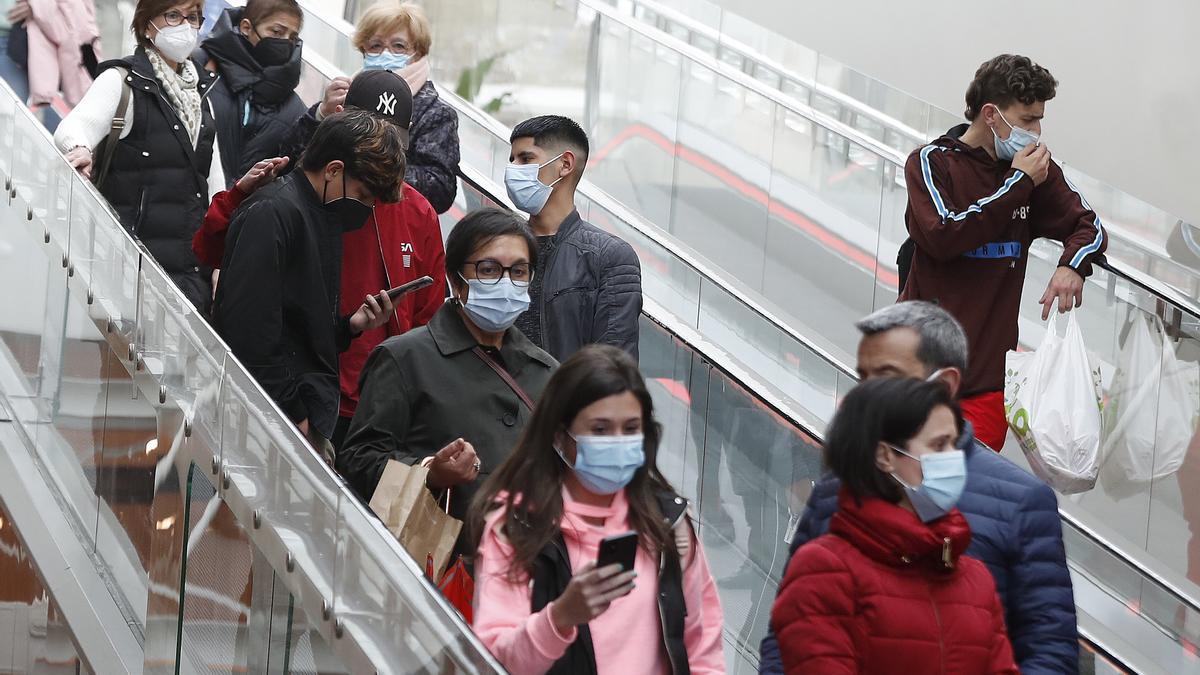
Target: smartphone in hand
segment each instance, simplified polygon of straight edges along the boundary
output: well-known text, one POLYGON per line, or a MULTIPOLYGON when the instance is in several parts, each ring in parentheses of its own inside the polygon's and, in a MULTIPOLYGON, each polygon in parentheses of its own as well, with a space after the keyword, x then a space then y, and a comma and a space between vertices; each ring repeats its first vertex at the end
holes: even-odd
MULTIPOLYGON (((427 275, 391 289, 386 292, 391 301, 394 303, 401 297, 409 293, 417 291, 430 286, 434 283, 432 277, 427 275)), ((375 296, 378 303, 382 304, 382 296, 375 296)))
POLYGON ((622 572, 633 571, 638 544, 638 536, 636 532, 631 531, 625 533, 606 537, 600 542, 597 564, 598 569, 617 563, 622 564, 622 572))

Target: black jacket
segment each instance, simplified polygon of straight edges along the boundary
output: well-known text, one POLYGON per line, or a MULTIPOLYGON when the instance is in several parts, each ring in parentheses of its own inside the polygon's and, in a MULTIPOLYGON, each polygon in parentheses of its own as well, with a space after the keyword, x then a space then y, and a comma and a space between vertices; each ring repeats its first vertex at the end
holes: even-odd
POLYGON ((554 248, 545 264, 540 307, 541 332, 544 349, 557 359, 564 360, 583 346, 595 343, 613 345, 638 357, 639 322, 642 306, 641 271, 637 255, 628 243, 582 220, 577 211, 573 211, 564 221, 555 236, 554 248))
POLYGON ((457 113, 450 105, 441 100, 432 81, 427 81, 417 92, 413 92, 413 109, 405 180, 425 196, 439 214, 446 212, 452 205, 457 193, 457 175, 460 158, 457 113))
MULTIPOLYGON (((371 498, 388 459, 414 464, 461 437, 472 444, 482 464, 476 481, 453 489, 450 514, 462 520, 479 485, 508 457, 531 413, 507 384, 471 350, 477 346, 455 304, 446 303, 428 324, 382 342, 371 354, 362 372, 360 400, 335 467, 365 501, 371 498)), ((505 332, 499 359, 532 400, 537 401, 557 364, 551 356, 536 347, 514 327, 505 332)))
POLYGON ((229 188, 258 161, 279 155, 285 135, 306 108, 295 92, 300 79, 302 44, 298 42, 288 63, 264 68, 252 56, 249 43, 241 34, 238 28, 243 12, 242 8, 229 8, 221 14, 212 32, 197 52, 195 58, 202 63, 215 62, 216 71, 220 76, 219 84, 212 89, 211 98, 215 113, 223 167, 229 188))
MULTIPOLYGON (((457 175, 460 157, 457 114, 452 107, 440 100, 433 84, 428 81, 414 96, 409 146, 407 150, 405 180, 426 198, 440 215, 452 206, 457 193, 457 175)), ((287 171, 296 165, 301 155, 319 124, 316 117, 318 104, 314 104, 296 120, 282 143, 281 153, 291 157, 287 171)))
MULTIPOLYGON (((672 549, 660 553, 658 584, 658 606, 663 632, 664 645, 674 675, 688 675, 690 669, 684 636, 686 602, 683 591, 681 560, 677 550, 672 549)), ((564 592, 573 574, 565 543, 560 532, 554 541, 544 547, 535 560, 532 576, 531 613, 538 612, 564 592)), ((564 655, 547 671, 547 675, 587 675, 597 673, 594 648, 588 626, 584 624, 577 627, 577 636, 564 655)), ((687 501, 671 492, 661 492, 656 496, 665 521, 673 529, 686 515, 687 501)))
POLYGON ((327 438, 332 435, 339 403, 338 354, 348 346, 350 338, 348 318, 337 315, 343 227, 329 214, 303 172, 295 172, 257 191, 232 215, 214 309, 214 324, 235 354, 293 422, 308 419, 313 428, 327 438))
MULTIPOLYGON (((120 68, 126 72, 125 85, 130 87, 133 125, 128 135, 117 141, 109 171, 100 191, 116 211, 123 226, 144 243, 152 255, 193 304, 202 310, 210 305, 211 283, 192 250, 191 239, 201 224, 208 205, 208 178, 216 134, 215 124, 208 105, 208 95, 218 78, 197 65, 200 81, 198 87, 202 97, 202 122, 198 143, 194 147, 183 123, 163 92, 143 48, 139 47, 133 55, 101 64, 100 69, 120 68)), ((106 141, 102 141, 95 154, 99 158, 106 150, 106 141)))

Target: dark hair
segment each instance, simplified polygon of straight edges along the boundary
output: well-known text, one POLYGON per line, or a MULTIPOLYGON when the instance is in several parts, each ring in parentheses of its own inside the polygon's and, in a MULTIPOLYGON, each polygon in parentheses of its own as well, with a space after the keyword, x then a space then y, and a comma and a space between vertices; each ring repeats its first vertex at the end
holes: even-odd
POLYGON ((936 407, 945 406, 953 412, 960 434, 963 426, 960 411, 947 388, 941 382, 927 382, 910 378, 873 378, 859 384, 847 394, 827 431, 824 458, 827 466, 855 498, 874 497, 893 503, 900 501, 903 492, 895 479, 877 469, 876 454, 878 443, 884 442, 901 448, 918 433, 936 407))
POLYGON ((572 150, 578 157, 581 172, 590 149, 587 133, 573 119, 557 115, 545 115, 525 120, 514 127, 510 137, 510 144, 520 138, 532 138, 536 145, 545 149, 572 150))
POLYGON ((503 531, 514 551, 507 575, 514 581, 528 577, 538 554, 559 532, 563 508, 561 491, 569 470, 555 449, 556 435, 568 428, 582 409, 609 396, 632 392, 641 404, 644 440, 645 464, 636 473, 624 492, 629 505, 629 521, 647 552, 672 552, 670 532, 657 501, 657 492, 673 489, 655 464, 662 430, 655 419, 652 398, 633 358, 620 349, 605 345, 589 345, 572 355, 552 375, 513 452, 487 480, 477 494, 468 514, 468 532, 476 549, 482 537, 488 513, 504 507, 503 531))
POLYGON ((196 7, 197 13, 203 15, 204 2, 200 0, 189 3, 178 0, 138 0, 131 22, 130 27, 138 45, 148 49, 153 47, 153 42, 145 36, 152 21, 175 6, 185 4, 196 7))
POLYGON ((538 250, 537 243, 527 223, 513 212, 493 207, 483 207, 469 213, 456 224, 447 237, 445 247, 445 273, 453 285, 457 281, 460 270, 473 253, 498 238, 505 236, 518 236, 524 239, 529 250, 529 260, 531 267, 536 269, 538 250))
POLYGON ((257 28, 258 24, 277 14, 285 14, 297 18, 303 27, 304 13, 296 0, 247 0, 240 18, 248 20, 257 28))
POLYGON ((974 121, 984 105, 990 103, 1002 108, 1007 107, 1015 101, 1028 105, 1053 99, 1056 94, 1057 81, 1046 68, 1032 62, 1028 57, 1009 54, 1002 54, 983 63, 978 69, 966 93, 965 119, 974 121))
POLYGON ((339 160, 344 162, 347 175, 360 180, 376 199, 390 203, 399 201, 401 186, 406 167, 402 133, 398 127, 371 112, 351 109, 326 117, 317 128, 305 149, 300 161, 302 169, 307 172, 321 171, 332 161, 339 160))

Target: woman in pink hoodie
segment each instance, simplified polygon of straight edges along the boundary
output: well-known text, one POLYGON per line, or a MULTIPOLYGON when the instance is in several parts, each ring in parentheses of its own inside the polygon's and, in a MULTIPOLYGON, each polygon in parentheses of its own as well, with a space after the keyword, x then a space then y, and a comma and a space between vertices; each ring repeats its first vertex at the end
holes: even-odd
POLYGON ((687 501, 677 495, 655 465, 661 430, 654 418, 652 399, 633 359, 618 348, 594 345, 584 348, 564 362, 552 376, 512 456, 485 482, 472 507, 469 524, 477 545, 474 631, 511 673, 630 674, 724 673, 721 608, 716 586, 686 510, 687 501), (602 538, 633 531, 639 543, 631 571, 618 564, 595 568, 602 538))

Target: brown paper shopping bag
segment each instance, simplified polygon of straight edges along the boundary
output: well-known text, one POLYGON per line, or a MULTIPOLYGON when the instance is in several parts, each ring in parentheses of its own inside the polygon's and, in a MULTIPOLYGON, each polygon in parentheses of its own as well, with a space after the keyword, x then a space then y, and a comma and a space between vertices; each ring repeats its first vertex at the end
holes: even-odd
POLYGON ((370 507, 418 564, 432 556, 438 578, 445 569, 463 523, 449 516, 437 503, 425 485, 428 469, 389 460, 369 503, 370 507))

